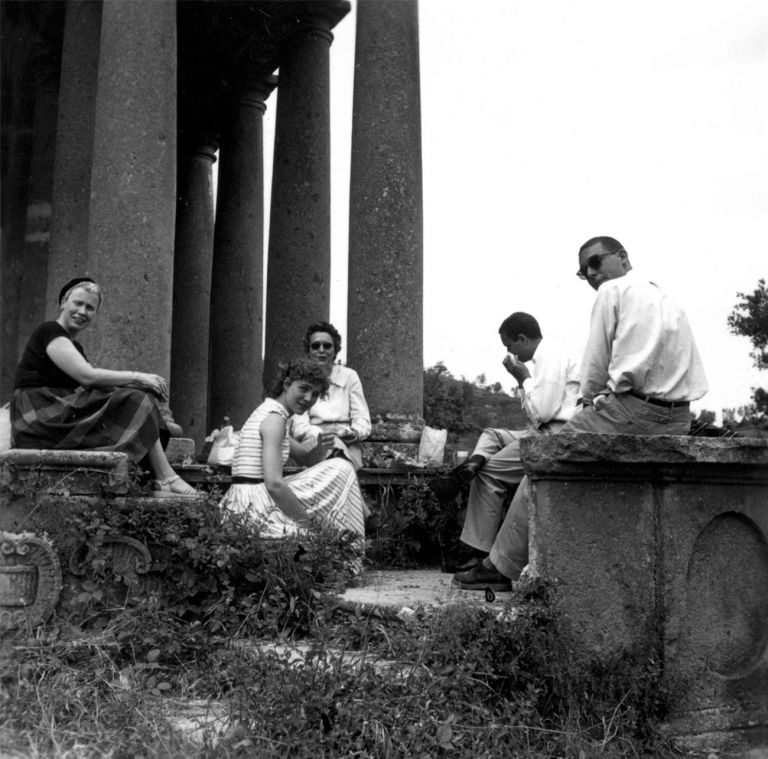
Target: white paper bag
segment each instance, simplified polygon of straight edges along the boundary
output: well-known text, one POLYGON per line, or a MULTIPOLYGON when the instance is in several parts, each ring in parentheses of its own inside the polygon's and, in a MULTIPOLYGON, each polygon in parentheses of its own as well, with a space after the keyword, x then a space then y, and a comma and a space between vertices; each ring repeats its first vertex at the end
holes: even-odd
POLYGON ((11 448, 11 429, 10 408, 10 404, 6 402, 0 409, 0 452, 3 452, 11 448))
POLYGON ((439 466, 443 465, 445 447, 447 439, 447 430, 433 428, 425 425, 422 433, 419 447, 418 460, 428 465, 439 466))
POLYGON ((209 466, 214 467, 231 466, 233 462, 234 456, 238 441, 239 433, 236 433, 231 425, 226 425, 220 430, 214 430, 206 439, 212 438, 212 445, 207 462, 209 466))

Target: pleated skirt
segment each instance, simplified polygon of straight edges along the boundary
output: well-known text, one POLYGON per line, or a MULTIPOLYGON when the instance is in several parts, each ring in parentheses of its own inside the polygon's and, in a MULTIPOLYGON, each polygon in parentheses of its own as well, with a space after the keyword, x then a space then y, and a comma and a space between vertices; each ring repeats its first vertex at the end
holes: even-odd
MULTIPOLYGON (((285 481, 310 515, 321 520, 326 524, 340 531, 349 531, 364 538, 363 498, 353 466, 350 462, 340 458, 333 458, 321 462, 298 473, 285 477, 285 481)), ((297 533, 300 526, 274 503, 264 483, 254 484, 232 484, 221 502, 221 507, 246 516, 254 525, 261 537, 278 538, 297 533)))

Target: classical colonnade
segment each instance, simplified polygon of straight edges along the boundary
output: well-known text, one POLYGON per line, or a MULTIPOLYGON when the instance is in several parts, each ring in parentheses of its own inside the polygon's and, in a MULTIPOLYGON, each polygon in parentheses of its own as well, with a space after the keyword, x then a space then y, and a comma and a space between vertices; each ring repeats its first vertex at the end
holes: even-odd
MULTIPOLYGON (((3 60, 5 78, 11 83, 4 112, 2 307, 2 401, 10 396, 14 366, 32 328, 54 315, 57 290, 71 276, 86 273, 104 285, 108 297, 97 327, 87 336, 87 351, 101 365, 154 371, 170 378, 171 409, 187 435, 198 441, 227 413, 240 425, 262 397, 262 383, 280 360, 299 353, 306 324, 329 317, 331 248, 330 59, 333 29, 351 9, 345 0, 238 2, 83 0, 5 2, 3 26, 14 30, 3 60), (266 278, 263 268, 264 228, 263 113, 277 97, 266 278), (218 196, 214 199, 212 171, 218 157, 218 196)), ((359 371, 374 415, 420 419, 422 406, 422 202, 418 25, 416 0, 359 0, 357 10, 350 201, 347 361, 359 371)))

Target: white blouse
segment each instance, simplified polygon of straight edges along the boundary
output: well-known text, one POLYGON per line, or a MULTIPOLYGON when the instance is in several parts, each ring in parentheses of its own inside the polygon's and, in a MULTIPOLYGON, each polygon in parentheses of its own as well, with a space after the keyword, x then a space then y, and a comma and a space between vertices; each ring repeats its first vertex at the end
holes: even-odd
POLYGON ((294 438, 300 441, 316 440, 321 432, 323 424, 336 423, 348 425, 356 434, 358 440, 364 440, 370 435, 371 429, 370 413, 364 396, 361 381, 356 371, 338 364, 333 366, 329 379, 330 384, 327 396, 318 400, 306 413, 293 416, 291 433, 294 438))

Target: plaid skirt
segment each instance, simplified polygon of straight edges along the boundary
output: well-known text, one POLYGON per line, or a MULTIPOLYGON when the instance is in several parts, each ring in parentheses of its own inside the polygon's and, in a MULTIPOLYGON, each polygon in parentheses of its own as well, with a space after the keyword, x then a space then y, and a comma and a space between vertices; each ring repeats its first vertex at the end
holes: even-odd
POLYGON ((164 448, 170 436, 153 395, 141 390, 127 387, 107 388, 64 388, 32 387, 16 389, 11 403, 12 445, 18 448, 112 451, 126 453, 133 462, 140 462, 159 438, 164 448))

